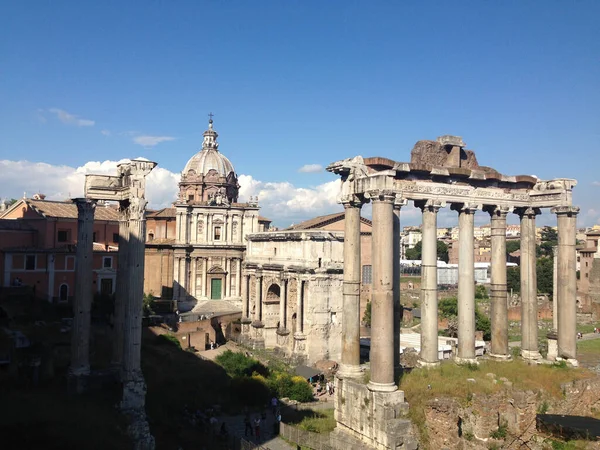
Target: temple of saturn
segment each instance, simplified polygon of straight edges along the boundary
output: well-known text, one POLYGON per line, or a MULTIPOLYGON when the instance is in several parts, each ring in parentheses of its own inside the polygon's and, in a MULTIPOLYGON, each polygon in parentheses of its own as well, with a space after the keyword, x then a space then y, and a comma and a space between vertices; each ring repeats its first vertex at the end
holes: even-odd
POLYGON ((115 201, 119 203, 119 239, 112 363, 123 386, 123 392, 120 407, 129 420, 128 432, 137 450, 154 450, 154 437, 150 434, 145 412, 145 401, 146 387, 140 365, 143 297, 145 237, 145 214, 147 202, 145 198, 145 178, 157 164, 146 160, 133 160, 118 166, 117 176, 86 175, 84 198, 73 199, 78 211, 75 299, 72 335, 71 363, 69 372, 70 387, 77 392, 85 390, 90 370, 89 352, 91 308, 93 295, 92 282, 93 233, 94 212, 97 202, 102 200, 115 201))
POLYGON ((341 365, 336 379, 335 414, 337 425, 336 432, 355 438, 376 448, 412 448, 406 421, 402 418, 408 406, 397 386, 400 349, 400 228, 401 208, 411 201, 422 210, 421 348, 420 363, 425 367, 438 365, 438 322, 436 252, 437 244, 436 232, 438 210, 448 206, 459 214, 458 344, 456 362, 475 363, 474 236, 474 214, 488 213, 491 219, 492 245, 491 280, 491 323, 492 333, 490 358, 509 360, 506 275, 506 226, 508 214, 516 214, 520 217, 521 237, 522 358, 533 361, 541 359, 538 344, 535 221, 542 209, 547 208, 557 216, 558 230, 555 355, 576 366, 576 217, 580 208, 572 206, 572 190, 576 183, 573 179, 541 180, 533 176, 506 176, 489 167, 479 166, 474 152, 465 149, 461 137, 443 136, 434 141, 419 141, 412 150, 410 163, 397 162, 383 157, 356 157, 331 163, 326 169, 341 176, 342 184, 340 201, 345 209, 342 341, 341 365), (357 379, 361 377, 359 333, 360 251, 360 210, 365 202, 372 202, 372 317, 370 363, 370 381, 366 386, 357 379), (356 408, 364 403, 368 408, 356 408))

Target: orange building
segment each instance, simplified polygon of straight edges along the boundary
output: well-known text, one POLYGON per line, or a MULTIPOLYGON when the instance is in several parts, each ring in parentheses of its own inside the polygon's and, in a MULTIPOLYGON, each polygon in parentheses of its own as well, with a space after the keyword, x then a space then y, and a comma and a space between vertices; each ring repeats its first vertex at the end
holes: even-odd
MULTIPOLYGON (((77 234, 77 206, 70 201, 48 201, 39 195, 31 199, 24 198, 11 205, 7 210, 0 213, 0 280, 0 289, 12 286, 29 286, 38 298, 44 298, 51 302, 71 300, 74 293, 75 273, 75 257, 77 234)), ((93 265, 94 271, 93 280, 94 292, 106 295, 115 294, 118 240, 118 215, 116 207, 100 204, 96 207, 93 239, 94 257, 93 265)))

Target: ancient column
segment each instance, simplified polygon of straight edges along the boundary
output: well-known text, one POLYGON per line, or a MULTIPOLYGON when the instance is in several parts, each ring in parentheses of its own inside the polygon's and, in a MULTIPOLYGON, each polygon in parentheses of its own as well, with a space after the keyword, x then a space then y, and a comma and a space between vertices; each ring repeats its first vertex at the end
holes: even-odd
POLYGON ((579 207, 566 206, 553 208, 552 212, 557 215, 558 235, 558 268, 557 272, 558 290, 557 294, 558 314, 558 356, 570 361, 573 365, 577 365, 576 356, 576 294, 576 218, 579 211, 579 207))
POLYGON ((70 383, 76 392, 82 392, 85 388, 85 378, 90 373, 89 350, 91 311, 93 292, 92 284, 93 268, 93 236, 94 212, 96 205, 96 201, 83 198, 74 199, 78 212, 78 220, 75 277, 75 295, 73 309, 74 314, 71 341, 71 364, 69 370, 70 383))
POLYGON ((112 365, 118 369, 118 376, 121 376, 122 369, 123 347, 124 321, 126 306, 128 299, 129 276, 128 267, 129 251, 128 252, 129 233, 129 201, 121 201, 119 204, 119 227, 118 250, 118 262, 114 313, 113 334, 112 365))
POLYGON ((262 276, 257 273, 255 277, 256 285, 255 311, 254 318, 253 326, 257 327, 262 324, 262 276))
POLYGON ((296 321, 296 326, 295 333, 301 334, 303 330, 302 324, 303 318, 302 304, 303 296, 303 279, 302 281, 299 276, 297 279, 297 298, 296 321))
POLYGON ((189 288, 190 294, 195 300, 196 297, 196 289, 197 281, 196 283, 197 273, 197 258, 192 256, 191 261, 190 280, 190 284, 189 288))
POLYGON ((506 253, 506 218, 510 208, 502 207, 489 207, 488 211, 491 217, 491 324, 491 349, 490 356, 499 360, 506 360, 510 359, 510 355, 508 345, 508 319, 506 253))
POLYGON ((394 250, 393 261, 393 293, 394 317, 394 380, 398 380, 401 375, 401 363, 400 359, 401 343, 401 329, 403 313, 403 306, 401 302, 401 293, 400 284, 401 272, 400 263, 402 250, 400 220, 401 209, 407 202, 398 195, 394 201, 393 213, 394 213, 393 222, 393 246, 394 250))
POLYGON ((421 348, 419 365, 424 366, 433 366, 439 364, 438 347, 438 299, 437 266, 437 214, 442 204, 431 200, 417 205, 422 211, 422 251, 421 274, 421 309, 422 313, 421 328, 421 348))
POLYGON ((146 229, 145 212, 147 202, 145 198, 145 179, 148 174, 155 167, 156 163, 144 160, 132 160, 131 169, 129 241, 129 295, 125 315, 123 367, 123 395, 120 407, 131 417, 131 423, 128 430, 136 449, 154 449, 154 439, 150 433, 144 410, 146 387, 140 365, 141 353, 141 334, 143 299, 146 229))
POLYGON ((241 288, 242 266, 242 262, 241 258, 236 260, 237 262, 236 283, 236 295, 240 297, 241 299, 241 288))
POLYGON ((530 359, 534 360, 542 358, 538 350, 537 299, 536 251, 535 222, 535 216, 539 214, 539 210, 532 208, 522 208, 517 211, 521 220, 520 232, 521 234, 521 258, 520 263, 521 285, 521 331, 522 336, 521 349, 521 354, 524 359, 530 359))
POLYGON ((286 285, 287 281, 283 278, 281 280, 280 298, 279 311, 279 326, 280 330, 284 330, 285 328, 286 302, 287 294, 286 285))
POLYGON ((203 298, 207 298, 207 288, 208 282, 207 273, 208 267, 207 267, 209 262, 208 258, 204 258, 203 264, 202 267, 202 294, 203 298))
POLYGON ((176 301, 180 300, 181 292, 180 269, 180 258, 175 255, 174 258, 173 276, 174 274, 173 283, 173 299, 176 301))
POLYGON ((459 363, 471 363, 476 362, 475 347, 475 301, 474 296, 475 292, 474 265, 474 215, 476 210, 472 205, 464 204, 456 206, 459 211, 459 255, 458 270, 459 274, 458 287, 458 354, 456 360, 459 363))
POLYGON ((558 306, 557 302, 558 292, 558 249, 557 245, 552 247, 553 255, 553 300, 553 331, 558 331, 558 306))
MULTIPOLYGON (((360 286, 361 264, 360 229, 360 214, 362 203, 358 201, 347 201, 343 203, 345 211, 345 220, 343 256, 344 260, 343 283, 343 308, 342 331, 342 350, 340 367, 337 373, 338 377, 355 377, 361 375, 360 362, 360 286)), ((300 295, 297 302, 300 307, 300 295)), ((300 314, 297 313, 297 320, 300 314)))
POLYGON ((371 315, 372 319, 370 357, 371 375, 368 388, 373 391, 388 392, 397 391, 397 386, 394 379, 394 309, 393 286, 393 259, 394 255, 393 238, 393 204, 395 196, 392 191, 378 190, 369 192, 373 204, 372 261, 373 285, 371 307, 371 315))

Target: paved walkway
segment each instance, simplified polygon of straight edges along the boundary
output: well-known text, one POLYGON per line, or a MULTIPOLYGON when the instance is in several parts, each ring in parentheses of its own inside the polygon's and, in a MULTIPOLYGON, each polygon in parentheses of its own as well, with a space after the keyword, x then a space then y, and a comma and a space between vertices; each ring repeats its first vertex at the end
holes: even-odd
MULTIPOLYGON (((271 411, 267 411, 266 417, 266 421, 261 420, 260 430, 261 434, 260 439, 255 436, 244 436, 245 427, 244 420, 244 415, 232 416, 223 416, 219 417, 220 423, 225 422, 231 434, 242 437, 249 441, 262 446, 270 450, 295 450, 296 446, 292 446, 273 433, 275 420, 271 411)), ((251 420, 260 415, 254 412, 251 416, 251 420)))

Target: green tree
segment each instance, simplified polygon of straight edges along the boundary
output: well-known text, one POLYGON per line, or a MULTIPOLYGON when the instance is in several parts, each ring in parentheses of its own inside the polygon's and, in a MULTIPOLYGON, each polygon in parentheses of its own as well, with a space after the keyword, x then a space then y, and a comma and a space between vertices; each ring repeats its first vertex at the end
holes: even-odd
POLYGON ((541 241, 540 245, 536 248, 536 252, 538 257, 544 256, 547 257, 553 257, 553 247, 558 245, 558 235, 556 230, 548 226, 544 226, 541 232, 541 241))
POLYGON ((507 254, 509 254, 514 252, 520 249, 520 240, 516 239, 518 240, 507 240, 506 243, 506 250, 507 254))
MULTIPOLYGON (((419 241, 414 248, 406 250, 406 260, 422 260, 422 241, 419 241)), ((437 240, 437 259, 445 262, 449 262, 448 247, 443 241, 437 240)))
POLYGON ((507 267, 507 289, 510 293, 511 290, 516 293, 520 293, 520 267, 507 267))
POLYGON ((552 295, 553 291, 553 270, 554 266, 553 262, 553 258, 549 257, 542 257, 537 259, 536 267, 537 283, 537 292, 552 295))
MULTIPOLYGON (((439 300, 438 309, 440 316, 449 319, 449 322, 453 320, 458 314, 458 302, 457 297, 450 297, 439 300)), ((489 341, 491 338, 491 324, 489 318, 478 309, 480 308, 476 308, 475 312, 476 330, 483 331, 484 339, 489 341)))
POLYGON ((366 327, 371 327, 371 303, 369 300, 366 305, 365 311, 363 317, 363 322, 366 327))

